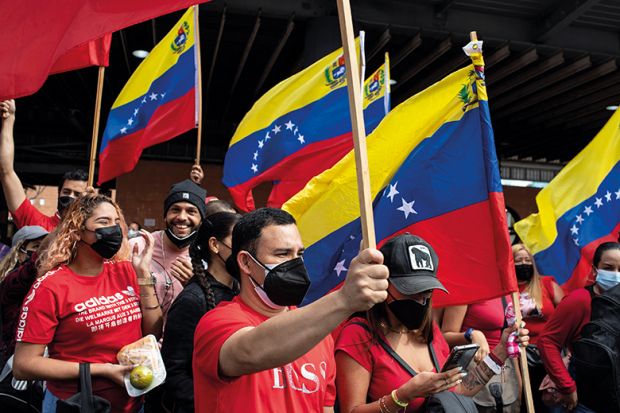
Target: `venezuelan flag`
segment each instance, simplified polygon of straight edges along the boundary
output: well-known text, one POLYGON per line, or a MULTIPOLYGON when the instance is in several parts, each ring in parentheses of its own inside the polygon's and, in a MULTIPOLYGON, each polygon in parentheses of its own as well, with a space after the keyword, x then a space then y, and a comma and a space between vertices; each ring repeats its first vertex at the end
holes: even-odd
POLYGON ((617 241, 620 228, 620 111, 616 111, 597 136, 577 156, 566 165, 547 187, 543 188, 536 197, 539 212, 531 215, 515 224, 515 230, 533 254, 538 270, 543 274, 552 275, 568 291, 585 286, 590 280, 592 260, 595 249, 601 243, 607 241, 617 241))
MULTIPOLYGON (((505 210, 487 98, 482 57, 470 44, 473 64, 454 73, 394 108, 367 139, 367 146, 376 233, 380 245, 397 234, 408 232, 421 236, 432 244, 439 256, 438 276, 451 294, 435 294, 434 303, 439 306, 462 304, 499 296, 517 290, 505 214, 505 210)), ((283 207, 296 218, 306 248, 304 257, 313 284, 303 303, 311 303, 344 281, 351 260, 359 250, 361 234, 354 153, 350 152, 336 165, 311 181, 283 207)))
POLYGON ((133 169, 138 161, 143 149, 168 140, 195 127, 197 123, 197 53, 195 40, 196 14, 191 6, 172 29, 151 52, 135 71, 112 106, 104 133, 99 153, 99 169, 98 184, 112 179, 133 169))
MULTIPOLYGON (((342 48, 321 59, 304 70, 278 84, 259 99, 241 122, 232 139, 225 158, 223 180, 237 206, 246 212, 255 208, 251 190, 263 182, 273 182, 273 187, 268 200, 268 206, 278 207, 304 187, 311 178, 329 168, 345 155, 352 148, 351 125, 346 84, 346 75, 342 48)), ((365 84, 364 116, 367 130, 373 130, 389 109, 389 91, 389 69, 384 64, 365 84)), ((363 32, 355 45, 363 52, 363 32)))

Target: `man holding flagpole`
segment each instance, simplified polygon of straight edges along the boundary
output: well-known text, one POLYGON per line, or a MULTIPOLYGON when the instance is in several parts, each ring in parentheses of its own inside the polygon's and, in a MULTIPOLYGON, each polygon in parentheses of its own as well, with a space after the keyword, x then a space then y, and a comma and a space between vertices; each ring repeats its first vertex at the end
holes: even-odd
POLYGON ((13 132, 15 121, 16 106, 14 100, 0 101, 0 111, 2 115, 2 130, 0 134, 0 179, 8 208, 12 215, 18 228, 30 225, 38 225, 51 232, 59 223, 63 213, 72 202, 86 190, 87 182, 87 174, 82 170, 70 171, 64 174, 58 187, 58 210, 53 216, 46 216, 34 207, 26 197, 22 183, 14 170, 14 139, 13 132))

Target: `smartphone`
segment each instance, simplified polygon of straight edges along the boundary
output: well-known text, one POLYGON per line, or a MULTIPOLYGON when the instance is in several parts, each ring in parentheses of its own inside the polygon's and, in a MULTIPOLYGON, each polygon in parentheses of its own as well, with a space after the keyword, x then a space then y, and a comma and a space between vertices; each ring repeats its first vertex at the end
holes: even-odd
POLYGON ((480 346, 477 344, 469 344, 467 345, 455 346, 452 350, 448 358, 441 371, 444 372, 455 368, 460 366, 465 371, 474 357, 480 346))

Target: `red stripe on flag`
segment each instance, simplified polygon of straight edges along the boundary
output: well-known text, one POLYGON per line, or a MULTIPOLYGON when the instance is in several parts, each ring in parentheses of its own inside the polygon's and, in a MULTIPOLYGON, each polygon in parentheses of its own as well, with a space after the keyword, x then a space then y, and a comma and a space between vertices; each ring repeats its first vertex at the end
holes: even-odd
POLYGON ((263 182, 273 181, 277 177, 286 176, 286 179, 281 179, 274 184, 267 203, 268 206, 278 208, 303 188, 315 176, 330 168, 352 149, 353 145, 350 131, 339 136, 310 144, 272 166, 265 172, 239 185, 229 188, 230 193, 236 205, 241 209, 246 212, 255 208, 251 189, 263 182))
POLYGON ((121 138, 110 141, 105 149, 99 155, 99 166, 98 185, 133 170, 139 159, 143 149, 171 139, 195 127, 195 89, 193 88, 180 98, 165 104, 157 108, 146 127, 141 130, 121 138))
POLYGON ((618 242, 618 234, 620 231, 620 222, 611 232, 610 234, 589 243, 581 249, 581 255, 578 263, 568 280, 562 286, 563 290, 567 293, 574 290, 591 284, 595 281, 592 269, 592 261, 595 250, 602 242, 618 242))
POLYGON ((492 217, 498 201, 503 199, 503 193, 491 193, 489 200, 474 204, 412 225, 399 231, 382 241, 380 245, 394 236, 407 232, 420 236, 431 244, 439 256, 438 277, 450 294, 439 291, 433 296, 434 307, 465 304, 509 294, 518 290, 508 235, 508 228, 492 217), (472 288, 472 277, 476 278, 476 288, 472 288))

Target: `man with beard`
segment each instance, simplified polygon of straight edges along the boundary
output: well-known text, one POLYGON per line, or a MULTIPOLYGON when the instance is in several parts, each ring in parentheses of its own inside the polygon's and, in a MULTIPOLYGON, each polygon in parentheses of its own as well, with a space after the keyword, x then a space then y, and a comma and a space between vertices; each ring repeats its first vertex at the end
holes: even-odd
MULTIPOLYGON (((153 232, 154 248, 151 266, 157 297, 162 309, 164 320, 173 301, 193 275, 193 270, 189 256, 189 246, 196 236, 199 227, 206 214, 206 207, 205 202, 206 190, 187 179, 172 186, 164 202, 164 216, 166 229, 153 232)), ((144 244, 143 238, 139 237, 130 240, 131 245, 138 245, 140 251, 144 244)))
POLYGON ((7 206, 13 217, 18 228, 25 226, 40 226, 50 232, 54 230, 59 223, 64 210, 78 197, 86 190, 88 175, 82 170, 76 170, 65 173, 58 186, 58 201, 57 212, 52 216, 46 216, 34 207, 26 197, 22 184, 14 169, 14 140, 13 133, 16 108, 14 99, 0 102, 0 113, 2 117, 2 129, 0 135, 0 177, 7 206))

